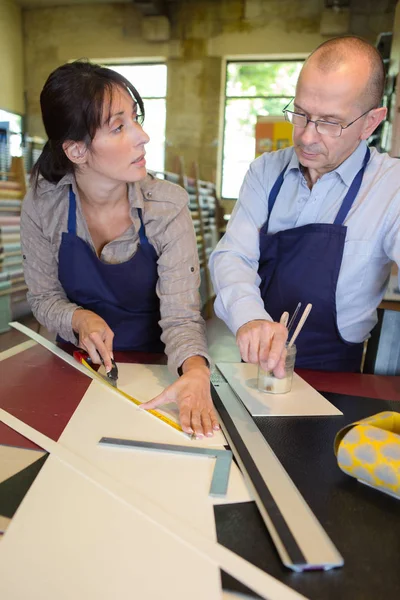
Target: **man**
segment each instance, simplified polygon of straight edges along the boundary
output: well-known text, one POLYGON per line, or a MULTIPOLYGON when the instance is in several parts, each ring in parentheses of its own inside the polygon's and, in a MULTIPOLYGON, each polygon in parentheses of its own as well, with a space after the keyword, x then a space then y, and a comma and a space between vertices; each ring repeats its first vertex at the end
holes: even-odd
POLYGON ((210 264, 216 297, 215 310, 235 334, 243 360, 274 370, 277 376, 282 376, 287 330, 279 321, 284 310, 292 314, 299 301, 304 307, 310 302, 314 306, 296 343, 298 350, 296 366, 321 370, 356 371, 360 369, 363 344, 376 322, 376 309, 382 299, 393 261, 400 263, 400 162, 367 147, 366 141, 386 116, 386 108, 380 107, 384 88, 384 69, 380 55, 372 45, 356 37, 343 37, 327 41, 313 52, 303 66, 297 85, 295 98, 284 110, 286 119, 293 124, 293 147, 262 155, 250 165, 225 235, 212 255, 210 264))

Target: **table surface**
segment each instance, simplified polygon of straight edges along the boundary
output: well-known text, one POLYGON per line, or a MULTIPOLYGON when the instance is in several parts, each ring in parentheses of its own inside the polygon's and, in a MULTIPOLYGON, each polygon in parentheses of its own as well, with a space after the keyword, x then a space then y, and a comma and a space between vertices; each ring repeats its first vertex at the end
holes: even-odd
MULTIPOLYGON (((257 418, 256 423, 345 559, 345 568, 325 573, 294 574, 284 568, 279 560, 263 523, 253 502, 215 507, 217 534, 220 542, 313 600, 327 599, 356 600, 400 597, 400 571, 397 566, 400 553, 400 501, 366 487, 343 474, 337 467, 333 451, 333 440, 337 431, 346 424, 383 410, 400 410, 400 377, 353 374, 332 373, 298 370, 299 375, 320 391, 345 414, 341 417, 257 418)), ((0 362, 0 406, 12 414, 54 440, 58 439, 92 380, 70 366, 41 346, 37 345, 0 362)), ((165 364, 165 356, 137 353, 116 353, 116 362, 131 362, 153 364, 165 364)), ((0 443, 31 448, 36 446, 0 422, 0 443)), ((243 591, 241 584, 222 573, 224 587, 243 591)))

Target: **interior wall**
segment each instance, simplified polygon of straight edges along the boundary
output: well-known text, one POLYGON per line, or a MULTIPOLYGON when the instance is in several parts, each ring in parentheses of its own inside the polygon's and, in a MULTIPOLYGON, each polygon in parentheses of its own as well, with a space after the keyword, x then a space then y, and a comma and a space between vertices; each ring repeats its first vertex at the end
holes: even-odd
POLYGON ((0 0, 0 71, 1 75, 0 96, 0 109, 21 114, 25 114, 24 99, 24 76, 23 53, 22 24, 21 8, 17 6, 13 0, 0 0))
MULTIPOLYGON (((200 176, 204 179, 215 179, 221 128, 220 101, 224 94, 223 70, 225 58, 249 56, 258 57, 307 54, 330 36, 320 34, 322 2, 318 0, 214 0, 179 0, 171 4, 173 11, 170 16, 171 32, 168 41, 147 41, 142 34, 142 17, 133 4, 103 4, 30 10, 24 11, 24 23, 28 130, 31 135, 43 135, 39 103, 39 94, 47 76, 57 66, 71 59, 83 57, 102 59, 137 61, 149 59, 165 59, 168 66, 167 117, 166 136, 166 169, 175 169, 177 155, 183 155, 188 171, 195 160, 200 166, 200 176)), ((378 3, 371 0, 354 0, 356 11, 350 20, 353 33, 362 34, 374 43, 378 31, 389 30, 393 21, 393 0, 382 0, 378 3), (373 17, 379 12, 378 22, 373 17)))

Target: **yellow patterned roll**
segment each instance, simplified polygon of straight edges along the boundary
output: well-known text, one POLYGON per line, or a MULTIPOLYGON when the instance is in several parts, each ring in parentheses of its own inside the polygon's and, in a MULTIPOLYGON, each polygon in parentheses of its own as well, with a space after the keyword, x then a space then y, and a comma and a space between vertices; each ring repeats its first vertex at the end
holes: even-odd
POLYGON ((346 473, 356 478, 360 481, 400 499, 400 413, 386 411, 349 425, 338 432, 335 439, 334 447, 339 467, 346 473))

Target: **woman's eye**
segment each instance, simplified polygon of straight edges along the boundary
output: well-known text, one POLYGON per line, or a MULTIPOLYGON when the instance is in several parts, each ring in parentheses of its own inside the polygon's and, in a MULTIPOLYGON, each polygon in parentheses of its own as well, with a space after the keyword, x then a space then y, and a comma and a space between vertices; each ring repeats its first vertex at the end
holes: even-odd
POLYGON ((123 127, 123 124, 122 124, 117 127, 118 128, 113 129, 113 132, 117 132, 117 133, 121 131, 123 127))

